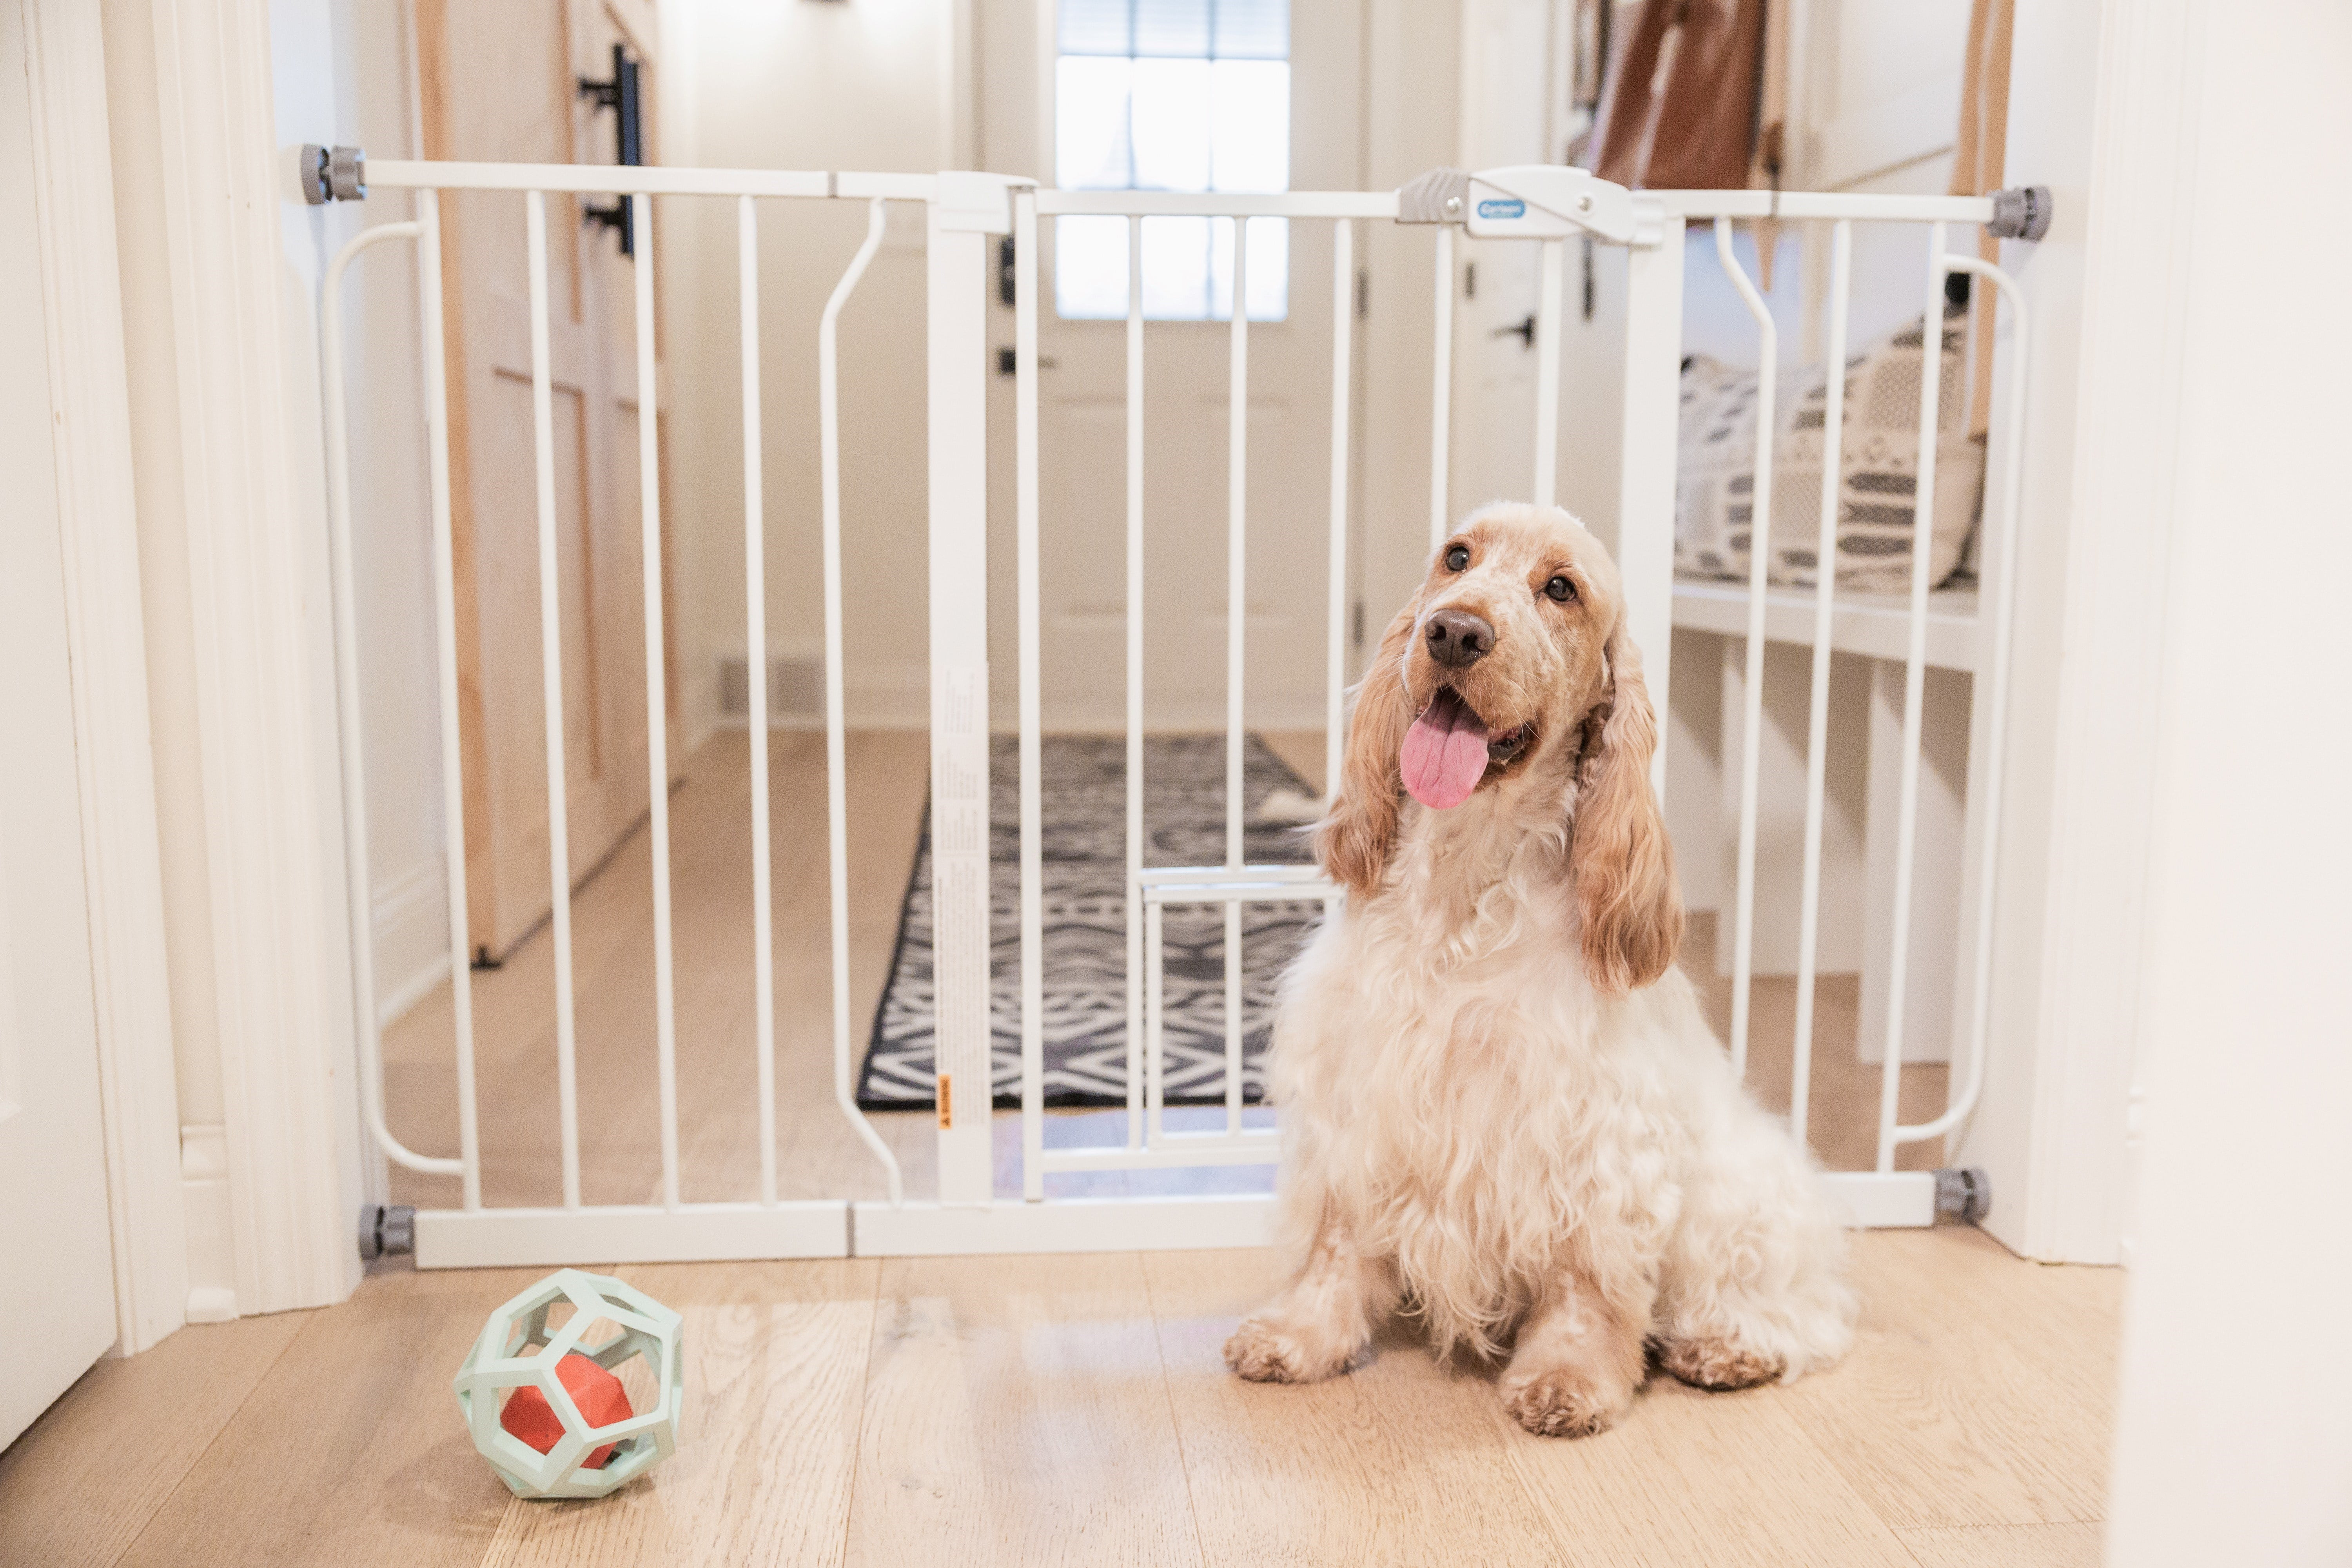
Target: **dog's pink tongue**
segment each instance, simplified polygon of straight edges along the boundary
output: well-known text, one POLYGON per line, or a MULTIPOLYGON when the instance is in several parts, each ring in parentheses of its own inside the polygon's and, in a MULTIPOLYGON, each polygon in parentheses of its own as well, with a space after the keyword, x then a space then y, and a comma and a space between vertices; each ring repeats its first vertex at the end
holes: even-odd
POLYGON ((1403 783, 1415 799, 1433 808, 1451 808, 1468 799, 1483 776, 1488 762, 1486 730, 1459 701, 1442 694, 1414 722, 1401 747, 1400 766, 1403 783))

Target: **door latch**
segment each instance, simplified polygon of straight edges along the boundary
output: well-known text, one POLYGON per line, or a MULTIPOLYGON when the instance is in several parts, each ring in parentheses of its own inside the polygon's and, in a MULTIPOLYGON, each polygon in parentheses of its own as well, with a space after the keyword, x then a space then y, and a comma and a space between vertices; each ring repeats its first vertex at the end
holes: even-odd
POLYGON ((1537 321, 1535 315, 1531 313, 1519 322, 1490 331, 1489 336, 1495 338, 1509 336, 1519 336, 1525 348, 1532 348, 1535 342, 1537 321))

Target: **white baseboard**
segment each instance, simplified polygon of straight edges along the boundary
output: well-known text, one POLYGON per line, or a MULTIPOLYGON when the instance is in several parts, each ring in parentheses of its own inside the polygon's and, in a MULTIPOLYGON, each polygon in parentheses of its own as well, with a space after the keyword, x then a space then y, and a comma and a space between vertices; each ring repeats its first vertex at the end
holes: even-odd
POLYGON ((222 1123, 185 1124, 181 1129, 181 1182, 185 1220, 188 1288, 185 1314, 187 1321, 200 1323, 227 1321, 239 1316, 234 1221, 230 1205, 228 1158, 226 1127, 222 1123))
POLYGON ((378 991, 377 1015, 380 1026, 389 1026, 438 986, 450 973, 444 868, 436 857, 380 884, 371 901, 378 991))

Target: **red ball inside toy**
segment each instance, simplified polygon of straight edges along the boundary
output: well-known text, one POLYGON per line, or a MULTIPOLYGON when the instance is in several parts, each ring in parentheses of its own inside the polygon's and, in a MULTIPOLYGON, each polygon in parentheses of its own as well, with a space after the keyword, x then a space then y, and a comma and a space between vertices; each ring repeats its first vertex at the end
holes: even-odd
MULTIPOLYGON (((557 1377, 591 1428, 627 1420, 634 1414, 621 1380, 589 1358, 577 1352, 565 1355, 557 1364, 557 1377)), ((516 1388, 500 1412, 500 1424, 504 1430, 542 1454, 549 1453, 564 1436, 562 1423, 540 1388, 527 1384, 516 1388)), ((591 1451, 581 1463, 587 1468, 601 1468, 609 1461, 617 1445, 608 1443, 591 1451)))

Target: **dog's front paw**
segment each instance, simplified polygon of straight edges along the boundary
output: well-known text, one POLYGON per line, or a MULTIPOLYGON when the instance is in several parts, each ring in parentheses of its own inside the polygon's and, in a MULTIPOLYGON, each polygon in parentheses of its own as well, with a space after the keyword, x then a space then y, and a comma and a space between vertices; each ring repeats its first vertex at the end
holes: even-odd
POLYGON ((1748 1348, 1731 1339, 1686 1339, 1664 1341, 1657 1346, 1657 1361, 1663 1369, 1685 1384, 1710 1391, 1728 1391, 1754 1386, 1775 1379, 1786 1369, 1782 1359, 1748 1348))
POLYGON ((1279 1331, 1265 1319, 1255 1317, 1245 1320, 1225 1343, 1223 1351, 1227 1366, 1243 1378, 1252 1382, 1296 1383, 1312 1382, 1328 1374, 1330 1370, 1318 1364, 1297 1337, 1279 1331))
POLYGON ((1569 1369, 1555 1369, 1507 1380, 1502 1390, 1507 1411, 1526 1429, 1536 1436, 1574 1437, 1593 1436, 1611 1428, 1627 1402, 1609 1400, 1582 1373, 1569 1369))

